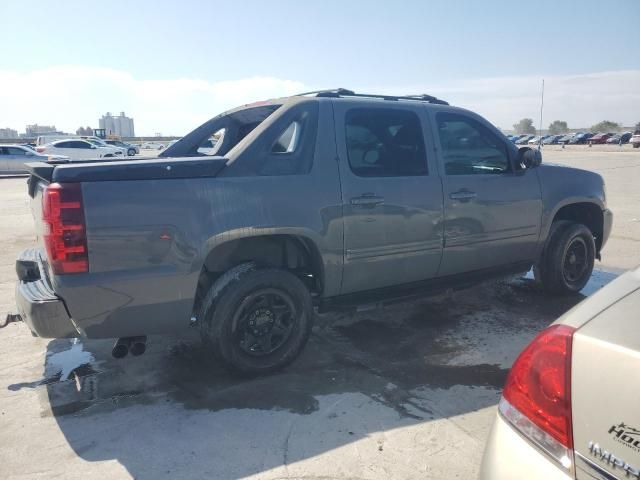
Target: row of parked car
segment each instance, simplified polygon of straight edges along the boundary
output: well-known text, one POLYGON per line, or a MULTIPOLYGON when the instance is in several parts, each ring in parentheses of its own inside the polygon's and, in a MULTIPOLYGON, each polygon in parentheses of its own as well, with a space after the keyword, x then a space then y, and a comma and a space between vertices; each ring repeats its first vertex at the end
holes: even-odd
POLYGON ((40 161, 57 161, 55 162, 78 160, 93 159, 122 158, 135 155, 140 152, 139 147, 119 140, 103 139, 91 136, 85 136, 73 137, 68 137, 43 143, 46 139, 39 137, 35 144, 12 144, 0 146, 0 174, 18 174, 27 172, 25 164, 29 162, 40 161))
POLYGON ((538 145, 536 144, 551 145, 584 144, 622 144, 633 143, 634 148, 640 147, 640 130, 634 133, 630 132, 618 133, 602 133, 582 132, 554 135, 550 134, 541 136, 528 134, 518 135, 507 135, 507 138, 517 145, 538 145))

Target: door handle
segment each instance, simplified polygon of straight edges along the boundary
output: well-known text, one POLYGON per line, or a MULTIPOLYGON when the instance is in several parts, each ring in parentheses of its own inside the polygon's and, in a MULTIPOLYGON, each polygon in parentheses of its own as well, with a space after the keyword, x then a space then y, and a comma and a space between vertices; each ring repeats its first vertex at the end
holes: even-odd
POLYGON ((466 190, 459 190, 461 191, 454 192, 449 195, 450 199, 464 201, 473 199, 477 198, 477 193, 466 190))
POLYGON ((357 206, 373 208, 373 207, 384 204, 384 198, 373 194, 365 194, 358 197, 351 198, 350 202, 352 206, 357 206))

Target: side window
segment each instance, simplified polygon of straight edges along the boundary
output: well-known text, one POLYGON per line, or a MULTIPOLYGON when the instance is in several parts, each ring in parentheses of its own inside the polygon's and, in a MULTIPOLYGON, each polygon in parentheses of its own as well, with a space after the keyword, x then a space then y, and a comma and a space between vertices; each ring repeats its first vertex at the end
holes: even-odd
POLYGON ((293 121, 282 133, 274 143, 271 149, 271 153, 278 154, 293 153, 296 149, 300 135, 301 129, 300 123, 297 121, 293 121))
POLYGON ((72 142, 68 142, 71 143, 71 147, 69 148, 87 149, 90 149, 92 146, 93 145, 88 142, 79 141, 76 141, 72 142))
POLYGON ((415 113, 407 110, 384 108, 357 108, 347 111, 345 122, 345 134, 348 159, 351 170, 358 176, 372 177, 395 176, 419 176, 428 174, 423 134, 419 118, 415 113))
POLYGON ((7 147, 8 153, 10 155, 26 155, 26 151, 23 150, 19 148, 11 147, 7 147))
POLYGON ((223 141, 226 130, 225 128, 221 128, 201 143, 197 150, 198 153, 203 154, 208 156, 212 156, 217 155, 218 152, 223 143, 223 141))
POLYGON ((444 161, 445 173, 449 175, 496 174, 506 173, 510 170, 508 157, 505 142, 500 140, 496 134, 476 120, 460 114, 444 113, 437 113, 436 118, 439 138, 444 161))
POLYGON ((53 145, 56 148, 73 148, 71 144, 75 142, 66 141, 64 142, 57 143, 53 145))

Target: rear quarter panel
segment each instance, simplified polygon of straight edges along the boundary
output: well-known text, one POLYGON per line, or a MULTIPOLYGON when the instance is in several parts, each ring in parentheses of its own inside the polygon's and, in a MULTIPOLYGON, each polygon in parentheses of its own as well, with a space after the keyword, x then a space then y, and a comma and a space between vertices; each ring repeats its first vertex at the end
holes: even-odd
POLYGON ((53 280, 55 289, 65 301, 78 328, 88 337, 117 337, 174 331, 188 326, 192 312, 197 283, 205 257, 216 246, 233 239, 276 233, 290 233, 302 235, 314 242, 322 255, 327 296, 337 292, 340 286, 342 263, 342 231, 340 189, 332 123, 324 126, 322 114, 320 120, 322 138, 317 140, 314 162, 310 173, 302 175, 259 176, 92 182, 82 183, 87 227, 90 274, 56 276, 53 280))
POLYGON ((640 369, 640 325, 638 313, 640 309, 640 289, 623 297, 577 331, 574 336, 572 359, 572 405, 574 448, 577 455, 620 478, 637 478, 625 476, 622 463, 630 465, 640 474, 640 385, 638 381, 640 369), (612 461, 607 453, 613 455, 619 462, 612 461))

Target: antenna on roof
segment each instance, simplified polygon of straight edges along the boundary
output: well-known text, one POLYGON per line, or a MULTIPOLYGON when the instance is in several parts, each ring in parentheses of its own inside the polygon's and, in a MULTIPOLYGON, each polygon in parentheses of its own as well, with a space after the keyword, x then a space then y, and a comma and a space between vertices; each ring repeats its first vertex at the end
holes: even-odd
POLYGON ((544 95, 544 79, 542 79, 541 101, 540 117, 539 132, 539 147, 538 145, 539 150, 541 149, 542 145, 542 127, 543 117, 544 95))

